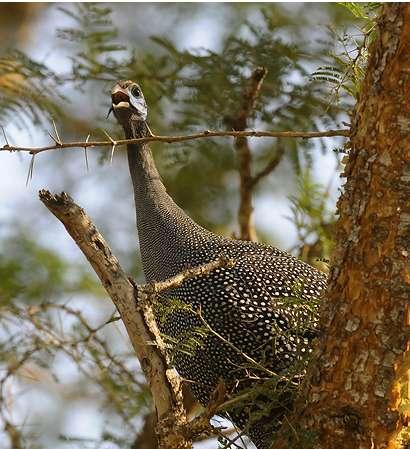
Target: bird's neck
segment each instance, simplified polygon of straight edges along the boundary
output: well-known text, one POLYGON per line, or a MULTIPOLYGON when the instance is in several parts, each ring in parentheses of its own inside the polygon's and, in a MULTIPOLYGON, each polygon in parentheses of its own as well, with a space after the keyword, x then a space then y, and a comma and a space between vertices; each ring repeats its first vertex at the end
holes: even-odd
MULTIPOLYGON (((145 201, 151 199, 157 199, 172 201, 172 200, 166 192, 165 186, 163 184, 153 158, 151 150, 147 143, 143 143, 139 144, 129 144, 127 150, 128 160, 131 178, 134 190, 136 200, 137 200, 137 196, 145 201)), ((145 130, 140 133, 135 133, 126 136, 127 139, 145 137, 146 135, 145 130)))
MULTIPOLYGON (((191 219, 179 208, 168 194, 158 172, 149 146, 145 143, 139 144, 129 144, 127 149, 129 166, 133 186, 137 216, 137 223, 143 267, 145 275, 148 281, 164 279, 175 274, 183 268, 183 260, 179 257, 187 251, 186 245, 192 241, 192 237, 196 236, 199 242, 205 235, 210 234, 191 219)), ((137 138, 147 136, 145 123, 143 127, 134 127, 126 133, 127 138, 137 138)))

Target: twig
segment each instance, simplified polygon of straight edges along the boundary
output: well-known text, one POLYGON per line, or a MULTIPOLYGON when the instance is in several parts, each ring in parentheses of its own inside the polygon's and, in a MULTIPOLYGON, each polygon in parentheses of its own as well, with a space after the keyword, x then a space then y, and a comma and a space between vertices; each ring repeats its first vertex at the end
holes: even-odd
POLYGON ((197 267, 189 268, 178 274, 164 281, 157 282, 138 286, 138 291, 151 297, 166 290, 179 287, 186 281, 193 278, 206 275, 218 268, 232 268, 235 264, 234 260, 222 255, 215 260, 197 267))
POLYGON ((236 124, 235 129, 240 130, 246 128, 247 122, 249 117, 252 113, 263 82, 267 74, 267 69, 263 67, 257 67, 254 71, 248 81, 244 94, 244 100, 241 106, 241 110, 234 120, 235 124, 236 124))
MULTIPOLYGON (((101 374, 105 372, 106 366, 103 362, 104 357, 110 361, 110 376, 116 375, 129 382, 137 385, 141 389, 146 389, 146 385, 141 383, 122 362, 112 355, 105 340, 98 336, 97 332, 110 321, 107 321, 95 328, 91 327, 85 318, 79 310, 73 309, 65 304, 43 303, 29 307, 9 306, 9 312, 24 323, 29 323, 35 328, 29 331, 37 349, 42 350, 58 349, 72 359, 81 373, 99 384, 104 388, 104 376, 96 375, 94 369, 88 369, 89 362, 88 357, 84 357, 84 350, 88 347, 89 356, 99 369, 101 374), (51 309, 61 312, 76 318, 81 327, 73 326, 77 329, 72 338, 66 338, 63 332, 59 333, 54 330, 49 321, 43 321, 44 314, 51 309), (83 358, 88 359, 85 364, 80 363, 83 358), (82 326, 86 332, 82 332, 82 326), (104 354, 103 358, 100 354, 104 354)), ((112 406, 116 408, 130 432, 136 431, 129 416, 124 410, 121 394, 114 394, 109 388, 105 393, 112 406)), ((12 375, 9 368, 8 376, 12 375)), ((33 359, 32 363, 37 364, 33 359)))
POLYGON ((203 317, 201 312, 199 310, 198 315, 204 325, 209 331, 239 354, 245 358, 251 365, 273 378, 277 378, 277 379, 292 383, 292 381, 284 376, 282 376, 270 370, 236 347, 233 343, 226 339, 219 333, 212 328, 203 317))
POLYGON ((277 166, 280 162, 283 156, 286 148, 278 143, 277 148, 277 150, 274 156, 261 171, 253 176, 250 185, 252 189, 265 177, 271 173, 277 166))
MULTIPOLYGON (((333 137, 338 136, 345 137, 349 137, 350 133, 350 129, 336 129, 338 130, 318 131, 212 131, 208 130, 200 133, 178 136, 158 136, 156 135, 133 139, 124 139, 116 141, 116 147, 125 146, 123 145, 148 142, 158 142, 173 143, 193 140, 206 138, 225 137, 251 137, 290 138, 304 138, 308 139, 313 138, 333 137)), ((35 154, 47 151, 68 148, 88 148, 112 146, 112 141, 108 140, 102 141, 74 141, 40 147, 29 147, 6 145, 0 148, 0 151, 20 151, 35 154)))

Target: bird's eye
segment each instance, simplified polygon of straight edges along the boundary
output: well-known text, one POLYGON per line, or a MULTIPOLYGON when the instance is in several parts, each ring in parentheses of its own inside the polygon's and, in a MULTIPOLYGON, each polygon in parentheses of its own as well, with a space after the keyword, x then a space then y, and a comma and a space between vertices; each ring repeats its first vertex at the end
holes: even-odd
POLYGON ((137 86, 133 86, 130 91, 131 95, 135 97, 136 98, 138 98, 141 94, 140 90, 137 86))

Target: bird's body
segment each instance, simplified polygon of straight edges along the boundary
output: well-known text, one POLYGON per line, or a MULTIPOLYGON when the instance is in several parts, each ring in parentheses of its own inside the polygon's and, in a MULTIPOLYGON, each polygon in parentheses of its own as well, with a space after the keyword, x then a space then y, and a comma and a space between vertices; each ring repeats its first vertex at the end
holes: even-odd
MULTIPOLYGON (((174 341, 186 344, 193 336, 194 348, 177 350, 173 359, 178 373, 190 381, 193 394, 204 406, 222 378, 232 392, 249 386, 251 377, 267 375, 258 366, 263 365, 267 372, 284 373, 289 366, 302 359, 309 349, 316 322, 315 308, 319 297, 326 285, 325 275, 289 254, 271 246, 217 236, 198 225, 179 208, 167 193, 156 169, 149 146, 143 145, 128 145, 128 158, 134 190, 137 213, 137 223, 144 273, 147 281, 161 281, 188 268, 204 264, 224 255, 234 260, 234 266, 215 269, 210 274, 187 281, 179 288, 167 292, 167 300, 177 302, 180 306, 173 305, 171 312, 158 318, 160 329, 174 341)), ((135 84, 130 82, 119 82, 113 90, 113 108, 118 120, 122 123, 127 138, 145 136, 146 130, 140 113, 131 107, 115 108, 135 84)), ((257 422, 251 426, 249 433, 258 448, 268 448, 270 438, 257 422)), ((235 411, 231 414, 239 427, 244 427, 247 414, 235 411)), ((281 413, 275 410, 275 416, 280 417, 281 413)))

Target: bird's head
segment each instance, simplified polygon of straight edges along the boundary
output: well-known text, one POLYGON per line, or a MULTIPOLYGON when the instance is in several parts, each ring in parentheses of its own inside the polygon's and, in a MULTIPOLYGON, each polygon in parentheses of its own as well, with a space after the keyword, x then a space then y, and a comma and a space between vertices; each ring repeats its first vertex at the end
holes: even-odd
POLYGON ((128 128, 130 126, 130 122, 135 121, 145 122, 147 115, 147 107, 144 96, 140 87, 137 83, 129 80, 125 81, 120 79, 111 90, 112 105, 110 109, 114 114, 117 120, 124 128, 128 128))

